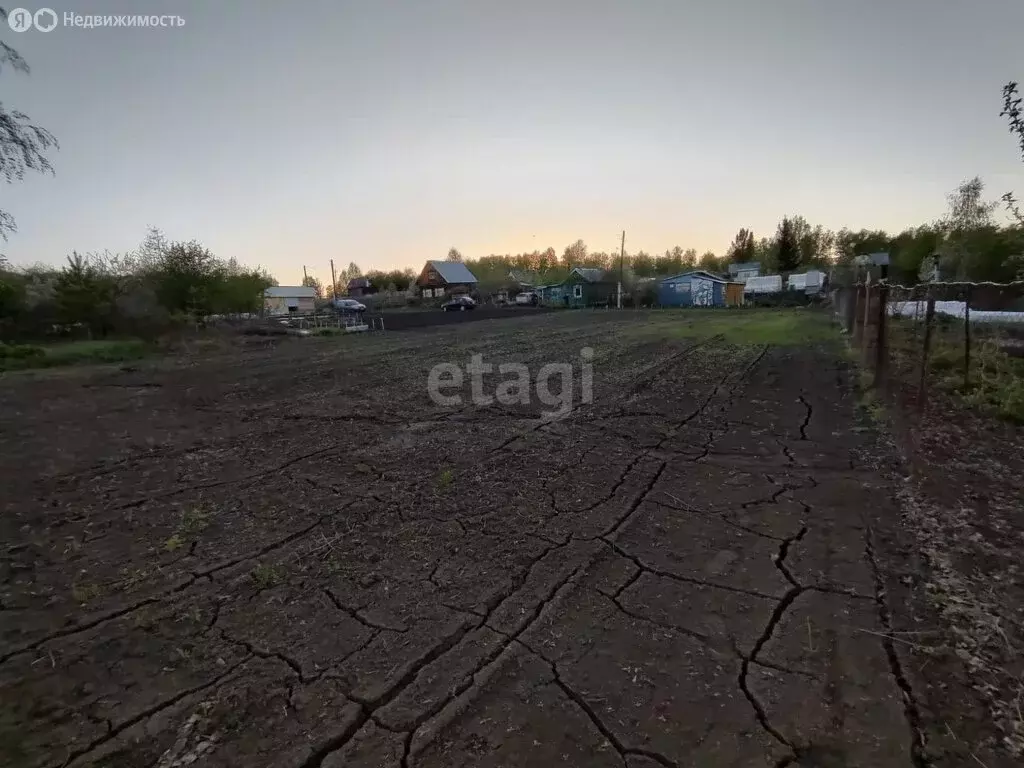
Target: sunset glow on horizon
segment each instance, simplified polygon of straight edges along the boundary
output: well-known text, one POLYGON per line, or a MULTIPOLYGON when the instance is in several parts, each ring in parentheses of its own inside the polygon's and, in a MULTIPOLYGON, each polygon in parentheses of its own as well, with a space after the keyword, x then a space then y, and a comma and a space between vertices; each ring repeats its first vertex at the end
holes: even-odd
MULTIPOLYGON (((19 228, 2 250, 14 264, 61 263, 72 250, 123 252, 136 246, 153 225, 173 239, 198 240, 219 256, 264 266, 283 283, 298 282, 304 270, 327 279, 331 264, 355 262, 366 269, 418 268, 456 246, 466 258, 555 248, 583 239, 591 251, 617 252, 624 229, 627 251, 659 255, 675 246, 723 254, 739 227, 770 237, 783 215, 798 215, 829 228, 900 230, 935 220, 945 210, 946 196, 961 180, 980 175, 992 199, 1011 189, 1024 195, 1024 166, 1000 116, 1002 84, 1024 77, 1019 45, 1024 3, 1002 0, 944 6, 922 0, 836 4, 802 0, 710 2, 525 2, 512 5, 470 2, 368 3, 310 0, 298 13, 278 5, 182 0, 151 12, 177 12, 187 23, 175 29, 58 29, 3 35, 33 67, 29 77, 4 71, 4 103, 55 133, 62 147, 51 156, 56 175, 34 175, 5 188, 5 204, 19 228), (964 40, 982 41, 967 58, 957 54, 964 40)), ((59 12, 126 13, 138 6, 127 0, 75 1, 59 12)))

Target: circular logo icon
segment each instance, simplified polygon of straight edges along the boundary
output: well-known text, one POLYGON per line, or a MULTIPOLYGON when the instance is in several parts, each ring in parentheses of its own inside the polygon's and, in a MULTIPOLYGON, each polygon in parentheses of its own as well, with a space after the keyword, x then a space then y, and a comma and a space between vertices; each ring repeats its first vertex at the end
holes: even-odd
POLYGON ((7 20, 11 29, 16 32, 23 32, 29 30, 33 25, 33 14, 25 8, 16 8, 7 13, 7 20))
POLYGON ((35 12, 33 19, 35 27, 42 32, 48 32, 53 30, 57 26, 58 21, 56 12, 49 8, 41 8, 35 12))

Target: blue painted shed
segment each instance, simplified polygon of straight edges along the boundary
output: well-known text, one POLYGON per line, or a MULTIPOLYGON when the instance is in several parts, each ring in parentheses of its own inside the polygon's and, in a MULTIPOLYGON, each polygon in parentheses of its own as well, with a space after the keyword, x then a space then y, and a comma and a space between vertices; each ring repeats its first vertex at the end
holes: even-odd
POLYGON ((705 306, 712 307, 723 307, 736 303, 734 297, 737 292, 728 288, 733 283, 709 272, 698 270, 664 278, 660 282, 658 288, 658 298, 660 306, 677 307, 705 306))

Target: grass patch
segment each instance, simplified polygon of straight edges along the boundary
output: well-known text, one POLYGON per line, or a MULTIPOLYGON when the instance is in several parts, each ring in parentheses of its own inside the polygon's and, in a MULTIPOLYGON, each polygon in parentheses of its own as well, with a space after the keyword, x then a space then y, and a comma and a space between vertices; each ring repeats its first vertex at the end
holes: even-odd
POLYGON ((122 568, 120 574, 122 577, 120 584, 121 589, 126 592, 131 593, 144 583, 149 576, 149 572, 143 569, 133 568, 122 568))
POLYGON ((151 353, 154 349, 149 343, 137 340, 111 340, 79 341, 40 346, 34 345, 11 345, 0 342, 0 371, 11 371, 81 364, 95 364, 119 362, 139 359, 151 353))
POLYGON ((191 540, 197 539, 199 535, 210 526, 215 512, 207 505, 201 504, 183 511, 176 531, 164 542, 164 549, 168 552, 174 552, 182 548, 191 540))
POLYGON ((267 589, 276 586, 284 581, 285 575, 284 569, 281 565, 263 563, 257 566, 251 571, 251 577, 256 586, 260 589, 267 589))
POLYGON ((213 513, 208 507, 201 506, 191 507, 183 512, 181 521, 180 532, 187 536, 197 534, 209 527, 213 513))
MULTIPOLYGON (((928 362, 928 386, 953 395, 969 406, 989 415, 1019 424, 1024 424, 1024 359, 1008 355, 1006 345, 1016 331, 981 325, 972 328, 970 374, 965 388, 964 369, 965 342, 963 326, 944 319, 935 324, 928 362)), ((923 347, 923 329, 909 326, 904 323, 894 323, 890 333, 890 348, 892 356, 899 366, 917 375, 923 347)))
POLYGON ((866 415, 870 419, 876 423, 881 424, 886 421, 886 410, 878 395, 877 390, 868 387, 870 376, 862 372, 861 377, 861 391, 857 405, 866 415))
POLYGON ((980 340, 973 348, 968 385, 965 389, 962 368, 963 348, 950 352, 944 350, 936 357, 934 366, 930 360, 930 367, 941 372, 937 384, 945 390, 955 392, 969 405, 999 418, 1019 424, 1024 424, 1024 360, 1011 357, 1002 350, 994 337, 980 340))
POLYGON ((836 341, 839 336, 826 313, 807 309, 683 309, 659 311, 651 317, 651 322, 630 333, 662 339, 683 338, 705 338, 721 335, 726 343, 737 345, 759 345, 798 346, 836 341))
POLYGON ((83 583, 76 580, 72 585, 71 590, 74 601, 80 604, 85 604, 101 596, 103 591, 99 585, 91 583, 83 583))
POLYGON ((448 488, 454 481, 454 474, 451 469, 446 468, 438 474, 437 482, 438 488, 448 488))

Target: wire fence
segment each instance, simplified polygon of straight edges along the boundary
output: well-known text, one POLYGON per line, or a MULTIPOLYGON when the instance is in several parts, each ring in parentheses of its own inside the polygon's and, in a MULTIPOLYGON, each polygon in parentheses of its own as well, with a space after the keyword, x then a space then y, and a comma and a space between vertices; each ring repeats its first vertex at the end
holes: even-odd
POLYGON ((1011 420, 1024 422, 1024 281, 1005 283, 932 282, 911 286, 871 280, 835 289, 831 295, 834 317, 851 336, 853 347, 870 379, 870 386, 890 394, 905 411, 924 414, 936 391, 956 393, 970 404, 1011 420))

